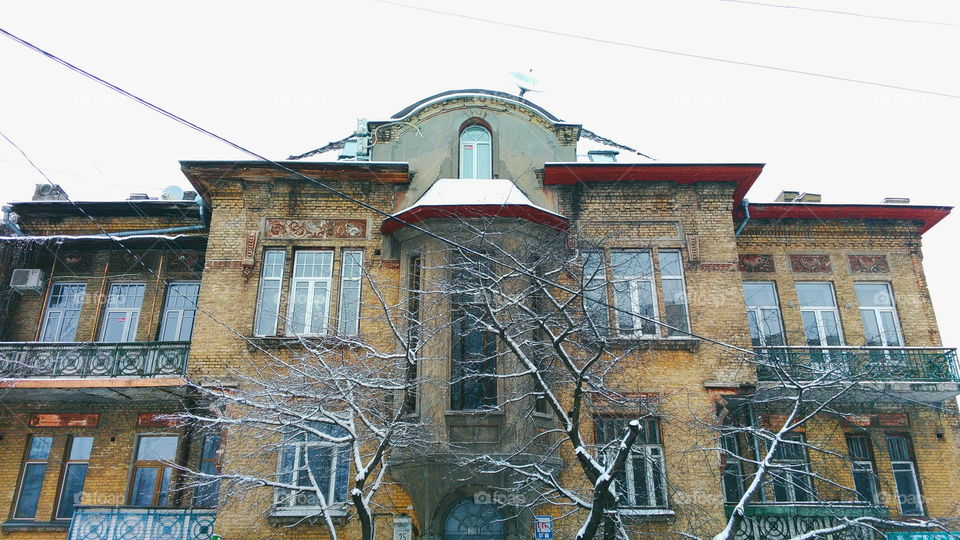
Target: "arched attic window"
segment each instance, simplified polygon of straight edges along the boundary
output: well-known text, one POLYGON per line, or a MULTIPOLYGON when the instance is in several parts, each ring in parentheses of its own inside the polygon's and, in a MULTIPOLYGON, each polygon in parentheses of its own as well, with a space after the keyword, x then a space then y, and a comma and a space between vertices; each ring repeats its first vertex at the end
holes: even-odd
POLYGON ((490 131, 482 125, 473 124, 462 130, 460 136, 460 178, 487 179, 492 178, 492 148, 490 131))

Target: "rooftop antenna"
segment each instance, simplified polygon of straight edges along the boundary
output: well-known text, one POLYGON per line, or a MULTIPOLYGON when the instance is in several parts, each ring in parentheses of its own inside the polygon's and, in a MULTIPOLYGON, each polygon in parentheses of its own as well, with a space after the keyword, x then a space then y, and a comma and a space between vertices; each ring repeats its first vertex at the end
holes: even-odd
POLYGON ((533 69, 531 68, 527 73, 509 72, 509 75, 513 81, 520 89, 519 96, 522 98, 526 92, 538 92, 543 91, 538 89, 540 82, 531 76, 533 69))

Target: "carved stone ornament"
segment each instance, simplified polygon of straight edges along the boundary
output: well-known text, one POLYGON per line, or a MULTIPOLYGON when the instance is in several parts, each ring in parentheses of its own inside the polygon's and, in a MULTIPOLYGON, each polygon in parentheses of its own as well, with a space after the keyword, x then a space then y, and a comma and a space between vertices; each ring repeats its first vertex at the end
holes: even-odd
POLYGON ((363 219, 296 219, 266 218, 265 237, 279 239, 359 239, 367 237, 367 222, 363 219))
POLYGON ((169 263, 170 271, 182 271, 197 272, 202 270, 202 261, 201 254, 196 251, 186 251, 174 253, 170 256, 169 263))
POLYGON ((875 273, 889 273, 890 269, 886 255, 849 255, 848 257, 851 273, 864 273, 868 274, 875 273))
POLYGON ((774 258, 772 254, 741 254, 739 257, 739 269, 741 272, 754 273, 771 273, 776 272, 774 258))
POLYGON ((806 255, 790 255, 791 268, 793 272, 802 273, 831 273, 832 271, 829 255, 825 254, 808 254, 806 255))
POLYGON ((87 252, 66 252, 59 255, 59 261, 69 270, 75 272, 87 272, 91 267, 92 259, 93 257, 91 253, 87 252))
POLYGON ((259 231, 251 231, 246 234, 244 245, 244 250, 241 262, 241 272, 246 277, 250 277, 253 273, 256 251, 259 235, 259 231))

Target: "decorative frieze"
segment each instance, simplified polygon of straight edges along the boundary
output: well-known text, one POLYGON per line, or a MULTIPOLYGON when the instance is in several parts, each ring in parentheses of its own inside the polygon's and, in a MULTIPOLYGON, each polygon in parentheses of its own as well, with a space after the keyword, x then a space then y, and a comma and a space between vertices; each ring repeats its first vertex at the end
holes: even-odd
POLYGON ((32 414, 28 421, 29 427, 55 428, 62 427, 97 427, 99 419, 99 414, 32 414))
POLYGON ((792 271, 798 273, 831 273, 832 269, 829 255, 825 254, 800 254, 798 255, 790 255, 789 257, 792 271))
POLYGON ((741 272, 754 273, 774 273, 776 269, 773 255, 769 254, 741 254, 739 257, 739 269, 741 272))
POLYGON ((90 270, 92 264, 93 254, 90 252, 67 252, 59 255, 58 262, 64 266, 65 266, 67 271, 75 273, 84 273, 90 270))
POLYGON ((276 239, 357 239, 366 238, 368 233, 367 221, 363 219, 297 219, 267 218, 265 226, 265 238, 276 239))
POLYGON ((851 273, 860 274, 885 273, 889 273, 890 269, 886 255, 849 255, 848 259, 851 273))

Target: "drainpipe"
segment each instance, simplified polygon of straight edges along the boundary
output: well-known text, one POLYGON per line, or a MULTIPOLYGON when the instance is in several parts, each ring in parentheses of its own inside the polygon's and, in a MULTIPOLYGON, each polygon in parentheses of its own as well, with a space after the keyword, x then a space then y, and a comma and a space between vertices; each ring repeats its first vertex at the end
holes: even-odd
POLYGON ((744 220, 740 223, 735 232, 735 237, 738 237, 742 232, 750 220, 749 202, 745 197, 741 202, 744 213, 744 220))
POLYGON ((10 212, 12 211, 12 207, 5 204, 2 208, 2 223, 10 228, 13 232, 15 236, 26 236, 19 228, 10 218, 10 212))

